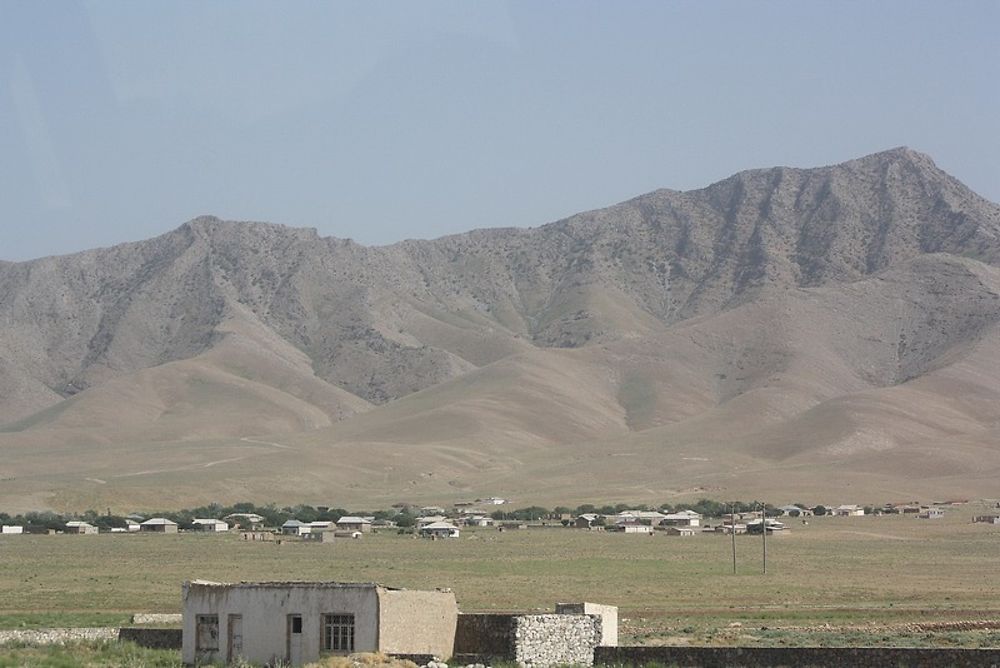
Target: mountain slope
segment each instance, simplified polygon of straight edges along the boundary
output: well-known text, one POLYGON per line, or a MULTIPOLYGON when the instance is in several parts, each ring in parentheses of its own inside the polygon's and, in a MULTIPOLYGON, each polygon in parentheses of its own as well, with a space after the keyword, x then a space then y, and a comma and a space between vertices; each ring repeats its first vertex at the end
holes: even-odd
POLYGON ((915 151, 896 149, 825 168, 751 170, 695 192, 660 191, 534 229, 499 229, 373 248, 276 225, 197 219, 153 240, 23 263, 0 263, 0 453, 0 476, 17 479, 12 499, 59 488, 61 503, 155 499, 139 474, 113 485, 106 467, 158 471, 155 483, 216 494, 333 494, 331 484, 362 501, 396 494, 456 494, 507 486, 521 494, 570 494, 583 481, 635 480, 635 494, 674 493, 743 465, 798 469, 815 456, 829 469, 907 478, 907 467, 893 468, 900 451, 952 448, 957 474, 971 473, 970 458, 993 462, 989 438, 997 426, 981 406, 995 399, 996 386, 973 375, 996 354, 1000 207, 980 198, 915 151), (81 475, 65 479, 39 447, 87 458, 101 490, 76 490, 81 475), (322 480, 313 487, 288 481, 303 462, 322 480), (305 459, 274 463, 278 440, 305 459), (215 462, 232 459, 238 479, 223 478, 215 462), (423 477, 423 460, 451 473, 423 477), (384 458, 402 457, 390 476, 381 468, 384 458), (911 400, 929 424, 917 430, 911 400), (946 388, 962 388, 961 408, 946 388))

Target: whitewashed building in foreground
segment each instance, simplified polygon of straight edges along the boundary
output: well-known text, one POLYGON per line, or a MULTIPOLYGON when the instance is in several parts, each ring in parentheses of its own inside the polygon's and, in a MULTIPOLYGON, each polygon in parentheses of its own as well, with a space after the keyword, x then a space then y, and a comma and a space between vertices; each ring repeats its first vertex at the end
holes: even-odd
POLYGON ((431 655, 446 659, 452 655, 458 615, 456 599, 452 591, 427 591, 394 589, 371 583, 357 584, 330 582, 268 582, 228 584, 193 580, 183 584, 183 660, 185 664, 235 661, 240 658, 256 664, 296 666, 316 661, 323 656, 366 652, 431 655))

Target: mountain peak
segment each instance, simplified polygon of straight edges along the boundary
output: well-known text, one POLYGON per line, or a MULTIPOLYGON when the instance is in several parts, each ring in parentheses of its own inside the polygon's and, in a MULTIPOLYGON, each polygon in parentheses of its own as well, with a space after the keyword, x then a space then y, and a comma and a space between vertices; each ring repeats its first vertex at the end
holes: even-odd
POLYGON ((849 161, 843 164, 847 165, 855 163, 870 163, 875 164, 898 163, 904 163, 927 168, 938 169, 931 156, 925 153, 918 151, 907 146, 900 146, 878 152, 849 161))

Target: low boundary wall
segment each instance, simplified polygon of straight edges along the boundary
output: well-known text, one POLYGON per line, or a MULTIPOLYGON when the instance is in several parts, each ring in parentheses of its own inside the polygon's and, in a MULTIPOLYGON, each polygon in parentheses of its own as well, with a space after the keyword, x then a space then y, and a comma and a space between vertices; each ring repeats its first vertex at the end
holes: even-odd
POLYGON ((182 650, 182 628, 148 628, 122 627, 118 633, 118 640, 132 642, 140 646, 153 649, 159 649, 182 650))
POLYGON ((65 628, 0 630, 0 645, 11 643, 21 643, 29 645, 56 645, 84 641, 90 641, 113 640, 118 638, 118 629, 96 627, 94 628, 65 628))
POLYGON ((710 668, 840 668, 1000 668, 1000 649, 871 648, 834 648, 692 647, 639 646, 635 647, 597 647, 594 654, 595 664, 609 666, 639 666, 653 662, 685 668, 689 667, 710 668))

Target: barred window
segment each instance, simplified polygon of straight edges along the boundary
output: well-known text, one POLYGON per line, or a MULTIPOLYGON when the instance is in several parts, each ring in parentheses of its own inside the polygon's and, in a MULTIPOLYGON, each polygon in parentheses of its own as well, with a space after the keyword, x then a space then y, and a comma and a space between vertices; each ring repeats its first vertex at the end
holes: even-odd
POLYGON ((322 649, 326 651, 333 651, 354 652, 355 618, 353 614, 323 614, 323 630, 322 649))

